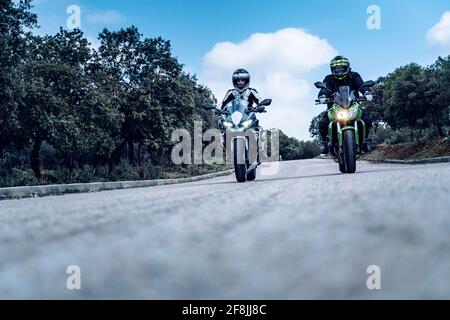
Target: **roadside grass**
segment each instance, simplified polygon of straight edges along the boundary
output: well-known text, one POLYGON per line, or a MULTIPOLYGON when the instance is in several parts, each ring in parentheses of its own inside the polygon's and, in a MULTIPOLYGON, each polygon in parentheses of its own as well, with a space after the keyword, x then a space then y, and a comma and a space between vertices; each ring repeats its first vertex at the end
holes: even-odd
POLYGON ((167 171, 162 173, 162 179, 170 179, 185 178, 202 175, 219 172, 227 170, 232 169, 232 166, 228 165, 188 165, 180 168, 176 171, 167 171))
POLYGON ((42 180, 36 179, 31 169, 26 166, 6 170, 0 165, 0 188, 7 187, 32 186, 44 185, 101 182, 133 181, 146 180, 169 179, 185 178, 223 171, 230 169, 232 167, 225 165, 196 165, 166 166, 153 166, 149 164, 140 166, 132 166, 123 161, 120 165, 116 166, 112 172, 108 173, 108 167, 99 167, 85 166, 82 168, 70 170, 64 168, 51 170, 42 170, 42 180))

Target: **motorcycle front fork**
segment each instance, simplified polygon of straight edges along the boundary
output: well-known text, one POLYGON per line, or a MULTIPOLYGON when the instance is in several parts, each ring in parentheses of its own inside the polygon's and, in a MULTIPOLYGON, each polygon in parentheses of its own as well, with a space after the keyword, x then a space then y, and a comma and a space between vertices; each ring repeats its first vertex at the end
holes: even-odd
MULTIPOLYGON (((337 145, 339 154, 342 154, 343 150, 343 134, 342 127, 341 123, 337 122, 331 122, 329 126, 329 132, 328 137, 330 150, 335 150, 335 146, 337 145)), ((358 119, 353 125, 354 127, 355 135, 356 143, 357 141, 356 150, 358 155, 361 155, 363 150, 363 146, 366 141, 365 129, 366 130, 364 121, 358 119), (360 126, 363 128, 360 131, 360 126)))
MULTIPOLYGON (((261 134, 259 130, 257 131, 255 131, 256 137, 256 145, 257 155, 256 153, 257 159, 257 163, 260 164, 260 153, 264 151, 264 146, 262 143, 261 138, 261 134)), ((224 153, 226 156, 227 152, 227 149, 226 132, 223 132, 221 136, 221 142, 224 149, 224 153)), ((247 148, 249 143, 247 139, 247 148)))

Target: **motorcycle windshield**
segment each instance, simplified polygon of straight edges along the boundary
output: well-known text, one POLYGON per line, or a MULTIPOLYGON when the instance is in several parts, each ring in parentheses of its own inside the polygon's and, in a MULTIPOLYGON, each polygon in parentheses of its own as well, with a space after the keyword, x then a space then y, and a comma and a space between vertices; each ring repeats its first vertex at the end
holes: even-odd
POLYGON ((240 123, 241 121, 245 121, 247 119, 248 115, 246 111, 247 111, 248 104, 245 100, 235 99, 234 101, 227 105, 228 116, 226 117, 227 121, 231 122, 236 125, 240 123))
POLYGON ((352 104, 354 100, 354 96, 349 86, 341 86, 338 91, 335 95, 334 102, 344 108, 349 108, 352 104))
POLYGON ((244 114, 247 108, 248 103, 246 101, 238 99, 235 100, 229 104, 228 103, 227 110, 228 110, 230 114, 232 114, 236 112, 240 112, 240 113, 244 114))

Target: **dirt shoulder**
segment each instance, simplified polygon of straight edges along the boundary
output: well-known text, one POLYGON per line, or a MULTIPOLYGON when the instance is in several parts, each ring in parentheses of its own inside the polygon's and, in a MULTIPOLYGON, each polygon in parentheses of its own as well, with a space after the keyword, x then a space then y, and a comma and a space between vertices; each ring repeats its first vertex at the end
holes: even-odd
POLYGON ((393 145, 388 145, 384 144, 380 145, 370 154, 364 157, 365 160, 412 160, 425 159, 429 158, 450 156, 450 142, 449 138, 440 138, 427 143, 417 142, 412 142, 393 145))

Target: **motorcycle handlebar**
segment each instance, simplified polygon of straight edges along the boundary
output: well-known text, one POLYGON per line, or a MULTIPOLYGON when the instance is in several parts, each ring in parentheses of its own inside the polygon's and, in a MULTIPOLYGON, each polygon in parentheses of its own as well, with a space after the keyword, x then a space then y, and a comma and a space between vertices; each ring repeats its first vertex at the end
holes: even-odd
MULTIPOLYGON (((325 105, 332 102, 332 99, 328 99, 323 103, 319 101, 321 100, 315 100, 315 104, 318 105, 325 105)), ((356 98, 358 99, 354 99, 358 102, 367 102, 367 99, 365 98, 356 98)))
POLYGON ((331 102, 332 101, 331 99, 327 99, 326 101, 322 103, 322 102, 319 101, 321 100, 315 100, 315 104, 318 105, 325 105, 331 102))
MULTIPOLYGON (((227 111, 223 110, 214 110, 217 112, 215 112, 217 116, 223 115, 227 115, 231 114, 227 111)), ((251 108, 253 109, 248 109, 250 113, 251 112, 266 113, 267 113, 267 110, 261 111, 259 112, 255 109, 257 108, 251 108)))
POLYGON ((226 111, 222 110, 216 110, 216 115, 218 116, 223 115, 227 115, 230 114, 226 111))
POLYGON ((257 106, 256 108, 249 108, 248 111, 251 112, 263 113, 267 113, 267 110, 261 111, 258 112, 257 110, 257 106))

